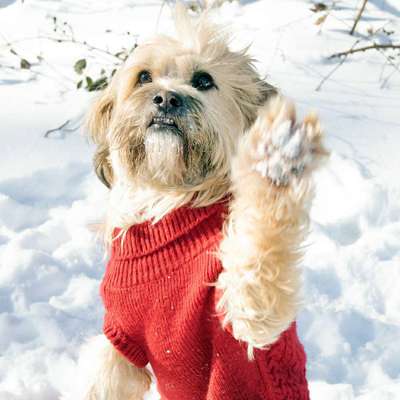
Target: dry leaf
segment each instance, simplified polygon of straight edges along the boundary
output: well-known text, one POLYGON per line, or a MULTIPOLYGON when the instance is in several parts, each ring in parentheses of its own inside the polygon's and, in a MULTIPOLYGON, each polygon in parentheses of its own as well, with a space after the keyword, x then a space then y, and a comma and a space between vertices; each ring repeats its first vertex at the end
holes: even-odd
POLYGON ((323 3, 317 3, 313 5, 313 8, 311 8, 311 11, 316 12, 324 11, 327 10, 328 6, 323 3))
POLYGON ((315 25, 321 25, 326 19, 328 15, 329 14, 325 14, 321 16, 315 21, 315 25))

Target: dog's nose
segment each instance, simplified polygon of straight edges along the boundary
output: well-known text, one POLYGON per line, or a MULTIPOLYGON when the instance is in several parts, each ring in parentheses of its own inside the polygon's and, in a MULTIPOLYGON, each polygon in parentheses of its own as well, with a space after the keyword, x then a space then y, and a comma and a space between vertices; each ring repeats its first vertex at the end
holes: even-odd
POLYGON ((159 107, 160 109, 169 110, 176 110, 183 106, 183 100, 181 96, 175 92, 169 91, 166 92, 161 92, 154 96, 153 101, 153 103, 159 107))

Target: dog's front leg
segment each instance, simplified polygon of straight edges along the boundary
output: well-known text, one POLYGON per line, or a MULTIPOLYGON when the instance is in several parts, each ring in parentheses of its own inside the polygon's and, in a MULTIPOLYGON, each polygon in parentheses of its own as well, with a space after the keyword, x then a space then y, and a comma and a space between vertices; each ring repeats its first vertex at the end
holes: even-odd
POLYGON ((251 358, 253 348, 263 348, 273 343, 295 318, 299 302, 299 274, 296 267, 301 257, 301 244, 307 229, 308 207, 312 196, 311 173, 327 153, 321 144, 322 136, 319 123, 315 116, 310 115, 300 124, 296 123, 294 105, 279 96, 260 109, 257 119, 250 130, 241 141, 232 168, 232 197, 230 213, 220 250, 220 255, 224 269, 218 278, 217 286, 221 291, 221 297, 217 307, 225 313, 224 322, 230 325, 235 338, 248 343, 249 354, 251 358))
POLYGON ((87 365, 85 369, 92 368, 92 377, 90 378, 89 387, 85 392, 84 399, 75 396, 75 400, 143 400, 146 393, 149 391, 151 383, 151 373, 145 368, 138 368, 132 364, 119 353, 105 337, 98 337, 89 344, 90 349, 85 349, 87 354, 83 356, 86 364, 91 360, 94 365, 87 365))

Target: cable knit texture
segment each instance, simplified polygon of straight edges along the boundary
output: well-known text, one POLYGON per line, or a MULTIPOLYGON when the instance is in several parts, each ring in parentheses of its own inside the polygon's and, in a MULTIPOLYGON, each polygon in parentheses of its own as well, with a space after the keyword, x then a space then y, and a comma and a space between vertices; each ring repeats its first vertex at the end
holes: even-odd
POLYGON ((245 344, 234 339, 228 330, 222 328, 220 315, 216 312, 217 293, 213 285, 223 267, 215 254, 222 236, 222 225, 227 212, 227 203, 221 203, 203 208, 183 207, 174 211, 155 224, 148 222, 131 227, 123 240, 114 240, 111 257, 100 289, 106 311, 103 331, 116 348, 131 362, 140 368, 150 363, 157 379, 158 390, 163 400, 309 400, 309 395, 305 373, 305 353, 297 336, 295 323, 282 334, 279 340, 267 350, 255 350, 255 361, 248 361, 245 344))

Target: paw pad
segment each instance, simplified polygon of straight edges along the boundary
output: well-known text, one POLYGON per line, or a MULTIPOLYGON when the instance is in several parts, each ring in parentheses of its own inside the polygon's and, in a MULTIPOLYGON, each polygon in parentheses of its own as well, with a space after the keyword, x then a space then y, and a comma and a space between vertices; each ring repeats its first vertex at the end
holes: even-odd
POLYGON ((264 177, 269 178, 276 186, 286 186, 294 179, 299 179, 303 177, 306 171, 315 165, 315 161, 323 154, 323 149, 321 143, 321 134, 319 122, 316 117, 307 117, 304 123, 300 124, 296 123, 295 118, 293 105, 280 98, 261 112, 253 129, 249 134, 254 136, 253 141, 255 148, 253 169, 259 173, 264 177))

